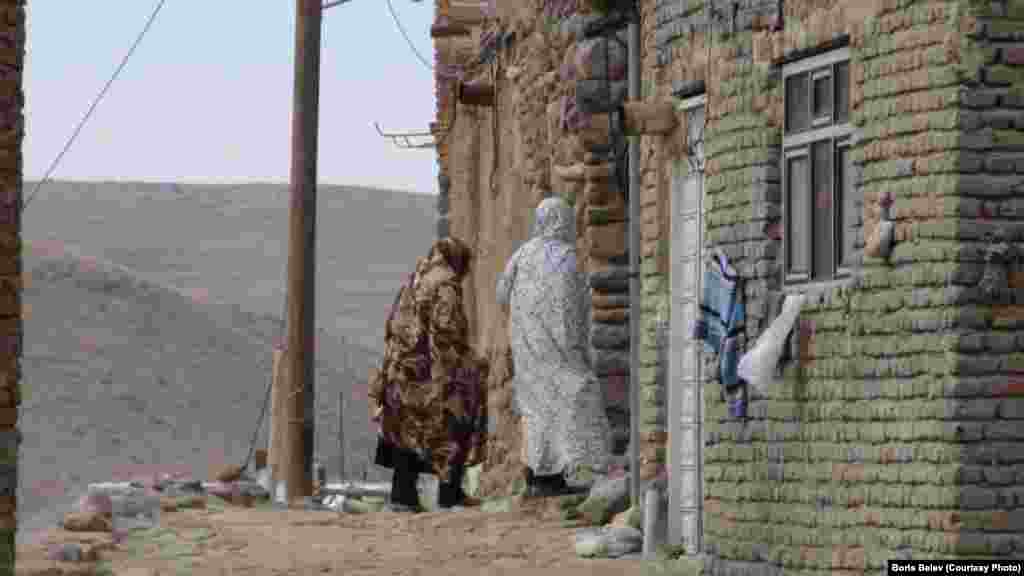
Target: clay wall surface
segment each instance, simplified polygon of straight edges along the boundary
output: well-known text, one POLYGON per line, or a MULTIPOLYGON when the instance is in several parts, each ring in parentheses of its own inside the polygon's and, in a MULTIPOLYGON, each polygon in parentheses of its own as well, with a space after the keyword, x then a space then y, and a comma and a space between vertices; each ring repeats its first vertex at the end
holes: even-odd
POLYGON ((21 212, 23 179, 22 168, 22 143, 24 136, 24 95, 22 87, 26 33, 26 15, 23 1, 7 0, 0 3, 0 29, 7 40, 0 51, 0 63, 4 72, 0 84, 0 99, 4 112, 0 126, 0 209, 3 215, 0 225, 0 291, 0 341, 3 345, 0 351, 0 573, 13 574, 15 565, 15 551, 19 432, 17 428, 22 382, 21 363, 23 326, 22 315, 22 289, 21 212))
MULTIPOLYGON (((625 388, 628 384, 628 305, 626 279, 625 205, 607 149, 609 138, 608 115, 576 113, 577 79, 602 74, 588 57, 577 62, 577 48, 584 44, 581 18, 573 2, 499 3, 498 17, 473 28, 469 36, 435 39, 439 106, 435 127, 441 176, 438 232, 464 238, 477 248, 478 261, 466 285, 475 344, 500 368, 492 375, 491 396, 495 435, 491 443, 492 469, 507 469, 504 478, 518 465, 518 421, 512 413, 512 394, 509 381, 507 317, 495 303, 495 285, 507 259, 528 236, 535 207, 547 194, 561 195, 574 205, 577 214, 578 262, 593 286, 591 324, 592 362, 603 381, 621 450, 628 439, 625 388), (495 89, 494 105, 485 106, 457 103, 454 75, 468 83, 483 82, 495 89)), ((446 2, 437 2, 438 17, 445 15, 446 2)), ((624 70, 617 70, 617 81, 621 86, 624 70)), ((624 54, 617 54, 620 68, 624 63, 624 54)), ((484 491, 490 487, 485 475, 484 491)))

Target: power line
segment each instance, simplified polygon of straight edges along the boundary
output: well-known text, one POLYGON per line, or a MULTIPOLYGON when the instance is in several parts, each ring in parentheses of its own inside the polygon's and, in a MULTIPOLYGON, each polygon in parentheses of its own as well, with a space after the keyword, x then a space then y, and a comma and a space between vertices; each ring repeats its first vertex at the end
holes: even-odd
POLYGON ((392 18, 396 26, 402 35, 410 49, 420 62, 429 70, 433 70, 432 64, 421 54, 412 41, 396 12, 394 8, 391 0, 387 0, 386 4, 392 18))
POLYGON ((79 135, 81 131, 111 87, 117 79, 149 30, 165 4, 166 0, 159 1, 142 30, 112 75, 103 88, 93 101, 86 113, 82 118, 60 152, 48 168, 43 177, 36 184, 29 196, 22 204, 21 210, 24 211, 35 197, 40 189, 50 178, 79 135))

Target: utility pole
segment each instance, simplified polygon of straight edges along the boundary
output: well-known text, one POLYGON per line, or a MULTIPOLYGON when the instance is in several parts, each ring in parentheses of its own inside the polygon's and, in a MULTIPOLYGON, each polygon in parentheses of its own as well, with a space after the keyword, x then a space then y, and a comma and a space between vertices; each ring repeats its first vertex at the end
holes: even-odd
POLYGON ((312 495, 315 416, 315 359, 316 193, 317 175, 319 83, 321 39, 322 0, 296 0, 295 62, 292 127, 292 153, 290 194, 288 281, 287 355, 290 393, 286 396, 285 467, 286 494, 289 501, 312 495))

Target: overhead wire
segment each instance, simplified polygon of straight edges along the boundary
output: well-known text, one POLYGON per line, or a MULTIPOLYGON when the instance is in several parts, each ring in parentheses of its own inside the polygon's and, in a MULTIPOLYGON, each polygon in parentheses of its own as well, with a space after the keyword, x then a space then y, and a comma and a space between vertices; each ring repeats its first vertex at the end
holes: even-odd
MULTIPOLYGON (((79 137, 82 131, 112 87, 118 79, 150 30, 166 4, 167 0, 159 0, 139 33, 122 59, 100 91, 95 97, 58 154, 47 168, 42 177, 36 183, 26 199, 21 204, 20 211, 24 212, 38 194, 42 187, 50 181, 54 173, 79 137)), ((260 415, 252 437, 247 455, 241 468, 246 468, 251 460, 259 433, 266 415, 273 385, 274 374, 271 374, 266 390, 260 415)), ((415 47, 400 20, 395 12, 390 0, 388 0, 388 8, 396 25, 415 55, 429 69, 433 68, 415 47)), ((283 337, 287 307, 287 298, 285 298, 279 339, 283 337)), ((352 342, 364 352, 380 353, 352 342)), ((343 3, 336 2, 331 5, 343 3)))
POLYGON ((156 6, 150 15, 143 28, 107 82, 92 102, 86 113, 81 119, 62 149, 48 168, 41 179, 37 182, 29 196, 22 204, 20 211, 24 212, 27 207, 36 196, 44 184, 49 181, 55 171, 80 134, 85 125, 91 117, 113 84, 117 80, 132 56, 147 34, 166 3, 167 0, 159 0, 156 6))
POLYGON ((433 66, 420 52, 412 41, 409 35, 395 10, 391 0, 386 0, 386 4, 391 17, 399 31, 405 40, 409 48, 420 62, 429 70, 433 70, 433 66))

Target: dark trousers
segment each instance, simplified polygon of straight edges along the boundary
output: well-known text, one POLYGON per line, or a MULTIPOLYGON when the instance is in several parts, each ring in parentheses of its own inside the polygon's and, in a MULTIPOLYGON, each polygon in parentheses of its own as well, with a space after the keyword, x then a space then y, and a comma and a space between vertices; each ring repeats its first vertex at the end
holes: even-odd
MULTIPOLYGON (((413 507, 418 507, 417 479, 419 474, 429 472, 427 466, 417 454, 409 450, 395 446, 389 446, 385 448, 390 454, 390 466, 393 470, 391 493, 391 499, 392 503, 413 507)), ((451 466, 449 482, 441 483, 439 487, 438 504, 442 509, 461 504, 465 500, 465 495, 462 489, 464 466, 451 466)))

